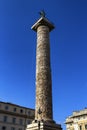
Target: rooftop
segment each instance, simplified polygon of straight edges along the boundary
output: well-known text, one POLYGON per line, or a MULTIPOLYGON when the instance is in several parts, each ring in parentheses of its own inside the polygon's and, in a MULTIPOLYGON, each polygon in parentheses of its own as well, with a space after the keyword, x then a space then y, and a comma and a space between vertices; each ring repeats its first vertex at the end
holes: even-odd
POLYGON ((34 112, 34 109, 26 107, 19 105, 8 102, 6 102, 0 101, 0 103, 11 105, 24 108, 27 109, 33 110, 34 112))
POLYGON ((87 108, 84 109, 79 111, 74 111, 71 116, 70 116, 66 118, 66 123, 65 121, 66 125, 68 123, 72 123, 74 118, 79 117, 86 115, 87 115, 87 108))

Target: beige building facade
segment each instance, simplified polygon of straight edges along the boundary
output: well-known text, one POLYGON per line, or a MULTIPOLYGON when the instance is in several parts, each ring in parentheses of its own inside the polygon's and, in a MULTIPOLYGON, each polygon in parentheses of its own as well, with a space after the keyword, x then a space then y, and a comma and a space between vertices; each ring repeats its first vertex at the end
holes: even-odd
POLYGON ((69 130, 87 130, 87 108, 84 109, 80 111, 77 111, 73 112, 73 114, 67 118, 66 119, 66 123, 65 121, 66 127, 66 129, 69 130))
POLYGON ((0 130, 25 130, 28 123, 29 124, 30 124, 34 118, 35 114, 35 110, 33 109, 28 108, 14 104, 5 102, 0 102, 0 130))

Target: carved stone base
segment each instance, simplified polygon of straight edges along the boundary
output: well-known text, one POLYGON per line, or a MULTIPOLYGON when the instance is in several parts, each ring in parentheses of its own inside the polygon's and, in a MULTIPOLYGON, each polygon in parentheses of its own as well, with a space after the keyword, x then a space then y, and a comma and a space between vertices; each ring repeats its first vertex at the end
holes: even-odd
POLYGON ((28 125, 27 126, 26 130, 62 130, 61 125, 60 124, 50 123, 46 122, 42 122, 38 121, 37 123, 33 123, 28 125))

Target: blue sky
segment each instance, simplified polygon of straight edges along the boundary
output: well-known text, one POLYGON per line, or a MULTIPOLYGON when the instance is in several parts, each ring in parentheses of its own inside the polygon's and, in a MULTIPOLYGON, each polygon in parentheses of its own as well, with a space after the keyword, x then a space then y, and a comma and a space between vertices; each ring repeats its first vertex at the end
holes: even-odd
POLYGON ((50 34, 51 58, 52 78, 53 96, 53 100, 54 120, 59 123, 61 123, 63 128, 65 129, 64 123, 66 117, 70 115, 73 111, 83 109, 87 106, 87 48, 87 0, 31 0, 33 1, 25 0, 0 0, 0 100, 3 101, 15 103, 27 107, 34 108, 35 104, 35 67, 36 45, 36 33, 31 30, 31 26, 35 23, 38 18, 40 17, 38 13, 40 10, 44 9, 47 15, 45 16, 51 21, 55 24, 55 28, 50 34))

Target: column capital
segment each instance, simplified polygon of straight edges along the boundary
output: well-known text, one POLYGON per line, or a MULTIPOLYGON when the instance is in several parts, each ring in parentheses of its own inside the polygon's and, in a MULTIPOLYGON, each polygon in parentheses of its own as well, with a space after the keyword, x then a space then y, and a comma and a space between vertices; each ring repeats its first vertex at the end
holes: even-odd
POLYGON ((55 28, 53 24, 52 22, 51 24, 50 20, 49 22, 47 18, 43 17, 42 17, 30 28, 33 30, 37 32, 37 28, 42 25, 48 26, 49 27, 49 31, 51 31, 55 28))

